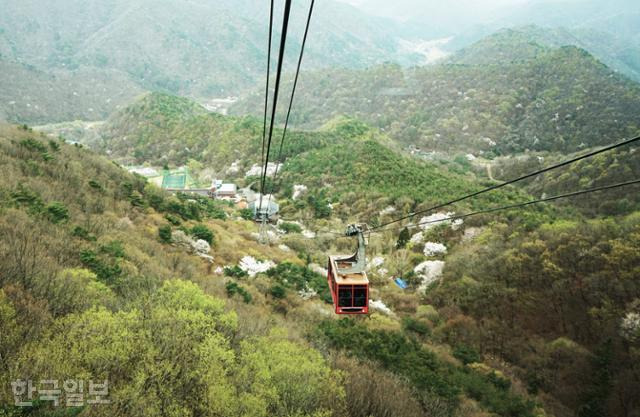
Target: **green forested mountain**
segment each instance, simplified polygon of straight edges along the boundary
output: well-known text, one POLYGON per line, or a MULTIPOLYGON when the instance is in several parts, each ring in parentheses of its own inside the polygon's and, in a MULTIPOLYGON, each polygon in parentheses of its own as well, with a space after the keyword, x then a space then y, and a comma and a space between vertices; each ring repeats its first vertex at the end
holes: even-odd
MULTIPOLYGON (((582 189, 598 187, 634 179, 640 177, 640 164, 637 147, 631 147, 605 153, 579 162, 558 172, 551 172, 523 183, 524 190, 537 197, 558 195, 582 189)), ((626 214, 640 210, 640 196, 636 193, 630 193, 624 189, 607 191, 607 198, 599 199, 589 195, 577 197, 571 200, 571 205, 586 214, 593 215, 615 215, 626 214)), ((496 158, 491 165, 492 176, 497 180, 510 180, 561 161, 575 155, 560 155, 545 153, 496 158)))
POLYGON ((124 104, 132 100, 143 91, 129 76, 116 70, 88 68, 79 68, 72 71, 60 70, 48 71, 38 70, 33 66, 4 60, 0 58, 0 109, 0 120, 10 120, 17 123, 42 124, 51 121, 74 120, 104 120, 124 104))
MULTIPOLYGON (((379 66, 364 71, 338 70, 304 74, 297 96, 297 106, 291 120, 300 126, 317 126, 337 115, 348 114, 382 129, 400 143, 433 150, 460 152, 484 152, 490 155, 518 152, 528 149, 570 152, 586 147, 605 144, 636 133, 640 127, 640 86, 613 72, 583 50, 573 47, 549 49, 508 33, 481 41, 475 48, 462 51, 458 57, 463 64, 445 64, 406 70, 394 65, 379 66), (486 56, 502 57, 487 62, 486 56)), ((243 100, 234 112, 259 111, 258 93, 243 100)))
POLYGON ((629 42, 628 37, 623 37, 601 30, 582 28, 569 29, 565 28, 548 28, 531 25, 501 30, 488 36, 475 43, 455 52, 449 61, 458 64, 490 64, 505 63, 534 58, 548 48, 557 48, 567 45, 572 45, 586 50, 609 67, 636 81, 640 81, 640 44, 636 42, 629 42))
MULTIPOLYGON (((21 72, 17 90, 2 91, 10 101, 21 101, 23 97, 31 97, 32 105, 39 105, 41 111, 5 112, 9 120, 33 123, 69 121, 78 118, 97 121, 106 116, 102 109, 113 110, 115 104, 129 103, 130 95, 117 95, 102 89, 117 86, 125 90, 157 90, 203 99, 233 96, 263 80, 266 63, 266 45, 268 22, 268 4, 254 0, 232 1, 199 0, 186 2, 176 1, 102 1, 68 0, 42 3, 33 1, 19 2, 4 0, 0 3, 0 60, 31 66, 36 70, 35 80, 45 77, 68 82, 67 90, 72 90, 76 81, 86 89, 93 87, 91 93, 84 91, 86 108, 73 107, 68 93, 51 80, 53 90, 45 90, 27 84, 24 75, 31 76, 26 70, 21 72), (44 108, 52 100, 64 102, 72 112, 60 114, 44 108), (81 74, 95 74, 103 82, 93 83, 81 74), (94 108, 96 114, 89 113, 88 108, 94 108)), ((305 65, 312 68, 332 66, 361 67, 390 60, 414 62, 411 53, 399 51, 396 39, 385 19, 368 17, 347 5, 326 1, 317 7, 305 65)), ((306 5, 295 3, 287 52, 287 69, 291 70, 301 42, 306 5)), ((11 108, 3 99, 0 109, 11 108)), ((281 21, 279 9, 274 20, 281 21)), ((278 30, 273 39, 280 39, 278 30)))
POLYGON ((516 372, 523 378, 529 392, 550 392, 554 398, 547 403, 549 412, 556 415, 631 415, 628 410, 638 408, 637 359, 638 351, 635 342, 629 343, 624 328, 629 309, 636 305, 638 292, 636 276, 639 265, 637 256, 639 223, 637 213, 626 218, 546 224, 531 233, 519 234, 506 224, 494 225, 491 233, 473 244, 455 251, 450 255, 444 284, 426 297, 441 308, 450 308, 451 338, 486 352, 491 352, 513 364, 516 372))
MULTIPOLYGON (((523 28, 522 30, 510 29, 505 29, 485 37, 469 46, 461 49, 455 53, 448 60, 449 63, 462 65, 506 65, 518 62, 533 60, 537 58, 548 50, 546 39, 542 39, 537 38, 523 28)), ((548 35, 550 31, 539 29, 543 33, 548 35)), ((532 32, 537 27, 530 27, 532 32)))
MULTIPOLYGON (((221 172, 233 163, 238 160, 241 168, 248 168, 260 162, 263 121, 250 117, 240 118, 228 117, 208 112, 198 104, 190 100, 161 93, 150 93, 115 114, 100 129, 101 142, 98 146, 99 150, 125 162, 181 165, 193 159, 221 172)), ((294 153, 320 146, 340 138, 332 132, 304 132, 292 131, 282 152, 285 158, 294 153)), ((273 137, 280 139, 282 132, 277 129, 273 137)), ((276 159, 276 152, 273 150, 272 161, 276 159)))
MULTIPOLYGON (((356 120, 338 117, 317 131, 289 130, 283 149, 282 157, 285 162, 282 172, 283 183, 277 191, 290 195, 294 184, 305 184, 321 192, 323 198, 338 202, 347 202, 357 189, 359 201, 366 196, 377 196, 393 200, 408 198, 416 204, 436 201, 452 193, 461 194, 480 185, 469 171, 455 163, 428 164, 402 154, 386 136, 356 120)), ((240 171, 230 175, 234 178, 240 177, 254 164, 259 163, 261 153, 262 121, 250 117, 238 118, 208 113, 202 107, 186 99, 157 93, 147 95, 116 114, 103 126, 99 128, 101 141, 95 148, 122 162, 137 164, 145 163, 179 166, 195 160, 200 166, 224 176, 232 163, 236 162, 240 171)), ((281 131, 276 129, 271 161, 277 161, 281 131)), ((505 197, 498 193, 497 200, 480 199, 478 203, 496 202, 505 197)))

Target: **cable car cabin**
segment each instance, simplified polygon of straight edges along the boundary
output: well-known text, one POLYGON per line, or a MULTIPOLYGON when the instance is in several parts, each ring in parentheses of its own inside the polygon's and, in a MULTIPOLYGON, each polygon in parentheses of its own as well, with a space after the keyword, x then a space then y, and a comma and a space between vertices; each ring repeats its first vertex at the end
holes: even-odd
POLYGON ((256 200, 250 203, 249 208, 253 214, 254 220, 259 223, 263 221, 270 223, 277 223, 279 210, 279 205, 271 195, 263 195, 261 199, 259 194, 257 194, 256 200))
POLYGON ((368 314, 369 304, 369 282, 365 271, 366 267, 366 261, 365 252, 366 240, 363 233, 367 229, 366 225, 352 225, 347 228, 346 236, 358 236, 358 250, 353 256, 329 256, 328 267, 328 282, 336 314, 368 314))
POLYGON ((348 257, 343 258, 336 256, 330 256, 328 267, 328 281, 336 314, 368 314, 369 302, 369 283, 366 272, 352 273, 342 274, 339 270, 353 266, 348 257))

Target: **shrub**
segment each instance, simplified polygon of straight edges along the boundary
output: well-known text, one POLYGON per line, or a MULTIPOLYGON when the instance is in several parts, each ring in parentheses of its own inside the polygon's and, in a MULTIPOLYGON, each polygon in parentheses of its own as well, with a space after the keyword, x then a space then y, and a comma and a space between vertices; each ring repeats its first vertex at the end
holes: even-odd
POLYGON ((196 203, 187 201, 182 201, 174 197, 168 200, 165 205, 167 210, 171 213, 175 214, 186 220, 201 220, 201 213, 199 207, 196 203))
POLYGON ((90 180, 88 183, 90 187, 94 189, 99 191, 103 191, 103 188, 101 184, 94 180, 90 180))
POLYGON ((204 240, 210 244, 213 244, 214 236, 213 232, 206 226, 202 224, 198 224, 191 228, 190 233, 194 238, 204 240))
POLYGON ((297 224, 293 223, 286 223, 286 222, 279 225, 279 228, 288 234, 291 233, 300 233, 302 232, 302 228, 297 224))
POLYGON ((466 345, 457 345, 453 351, 453 356, 459 360, 464 364, 476 363, 481 361, 481 355, 473 348, 466 345))
POLYGON ((49 145, 52 151, 54 152, 58 152, 60 149, 60 144, 57 142, 53 140, 50 140, 49 143, 49 145))
POLYGON ((196 202, 208 218, 222 220, 226 220, 227 215, 222 206, 223 202, 213 200, 209 198, 198 196, 196 202))
POLYGON ((308 197, 308 203, 312 208, 314 212, 314 218, 321 219, 328 218, 331 216, 332 210, 329 205, 329 201, 325 197, 321 196, 314 196, 312 195, 308 197))
POLYGON ((430 327, 423 321, 415 319, 411 317, 405 317, 403 320, 403 327, 407 330, 414 332, 421 335, 430 335, 431 331, 430 327))
POLYGON ((69 214, 68 210, 64 204, 60 202, 52 202, 45 207, 46 216, 51 222, 55 224, 63 222, 69 219, 69 214))
POLYGON ((246 289, 234 282, 230 281, 225 286, 228 296, 233 297, 236 293, 242 296, 244 302, 248 304, 252 301, 252 297, 250 293, 246 289))
POLYGON ((47 150, 46 146, 37 140, 32 138, 28 138, 26 139, 25 139, 20 142, 20 146, 24 147, 30 151, 40 152, 41 153, 45 153, 47 150))
POLYGON ((347 404, 349 416, 356 417, 384 416, 421 417, 427 415, 432 416, 434 415, 425 413, 416 394, 409 384, 402 378, 390 372, 383 370, 371 363, 344 356, 338 356, 335 363, 336 367, 345 373, 345 388, 348 400, 347 404))
POLYGON ((283 286, 277 284, 273 286, 272 286, 270 290, 270 293, 274 298, 281 299, 285 298, 286 294, 286 290, 283 286))
POLYGON ((253 211, 248 208, 246 208, 241 210, 240 211, 240 216, 245 220, 253 220, 253 211))
POLYGON ((124 196, 129 197, 130 197, 133 192, 133 184, 129 182, 125 182, 121 184, 121 191, 124 196))
POLYGON ((25 206, 30 208, 32 212, 40 212, 44 205, 44 204, 40 196, 35 192, 29 189, 19 185, 16 191, 11 193, 11 197, 16 204, 16 205, 25 206))
POLYGON ((326 281, 326 277, 312 271, 308 268, 287 262, 283 262, 267 271, 267 275, 274 280, 280 285, 286 288, 291 287, 295 288, 297 291, 311 289, 315 291, 325 302, 332 303, 331 295, 326 281))
POLYGON ((99 280, 109 285, 114 285, 122 272, 122 270, 117 263, 113 263, 109 264, 99 258, 96 252, 89 250, 80 251, 80 259, 83 264, 93 272, 95 273, 99 280))
POLYGON ((248 273, 242 269, 237 265, 236 265, 232 267, 225 267, 224 270, 224 275, 226 276, 238 278, 242 278, 248 276, 248 273))
POLYGON ((172 230, 170 225, 164 225, 158 228, 158 235, 161 242, 166 243, 171 243, 172 239, 172 230))
POLYGON ((400 233, 396 244, 396 249, 401 249, 405 248, 407 244, 410 240, 411 239, 411 235, 408 229, 408 228, 405 227, 400 233))
POLYGON ((485 375, 472 369, 464 370, 457 369, 452 376, 452 380, 464 389, 467 395, 478 402, 489 410, 498 415, 505 416, 533 416, 534 403, 510 392, 505 383, 499 384, 495 383, 497 377, 494 372, 485 375))
POLYGON ((180 219, 175 216, 171 214, 166 214, 165 217, 165 219, 175 226, 179 226, 181 223, 180 219))
POLYGON ((111 256, 115 258, 124 258, 126 255, 121 241, 115 240, 101 246, 100 251, 111 256))
POLYGON ((131 203, 134 207, 144 207, 146 206, 146 202, 144 199, 142 194, 137 191, 135 191, 130 195, 129 199, 131 203))
POLYGON ((80 226, 75 226, 72 232, 72 236, 80 238, 89 241, 95 241, 96 237, 90 234, 87 230, 80 226))
POLYGON ((195 220, 199 220, 203 214, 207 218, 225 220, 227 217, 226 213, 223 208, 225 204, 224 202, 213 200, 207 197, 196 195, 189 195, 182 193, 178 193, 176 196, 183 206, 180 210, 181 210, 183 217, 195 220))

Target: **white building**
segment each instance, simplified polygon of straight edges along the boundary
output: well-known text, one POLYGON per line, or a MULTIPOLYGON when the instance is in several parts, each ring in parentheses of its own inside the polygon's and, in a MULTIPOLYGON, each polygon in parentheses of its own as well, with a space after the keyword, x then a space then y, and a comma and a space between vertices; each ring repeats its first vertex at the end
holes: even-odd
POLYGON ((211 192, 213 197, 221 199, 237 199, 238 190, 236 185, 232 183, 224 183, 222 180, 214 179, 211 186, 211 192))

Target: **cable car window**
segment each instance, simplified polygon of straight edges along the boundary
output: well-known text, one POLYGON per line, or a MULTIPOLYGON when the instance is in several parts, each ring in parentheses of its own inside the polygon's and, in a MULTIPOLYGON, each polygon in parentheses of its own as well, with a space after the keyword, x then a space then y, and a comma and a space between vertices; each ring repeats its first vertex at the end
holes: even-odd
POLYGON ((339 307, 351 307, 352 305, 352 286, 346 286, 342 285, 340 286, 339 287, 338 295, 339 301, 339 307))
POLYGON ((367 296, 367 290, 366 286, 355 286, 354 289, 354 299, 353 306, 358 307, 362 307, 366 306, 367 296))

